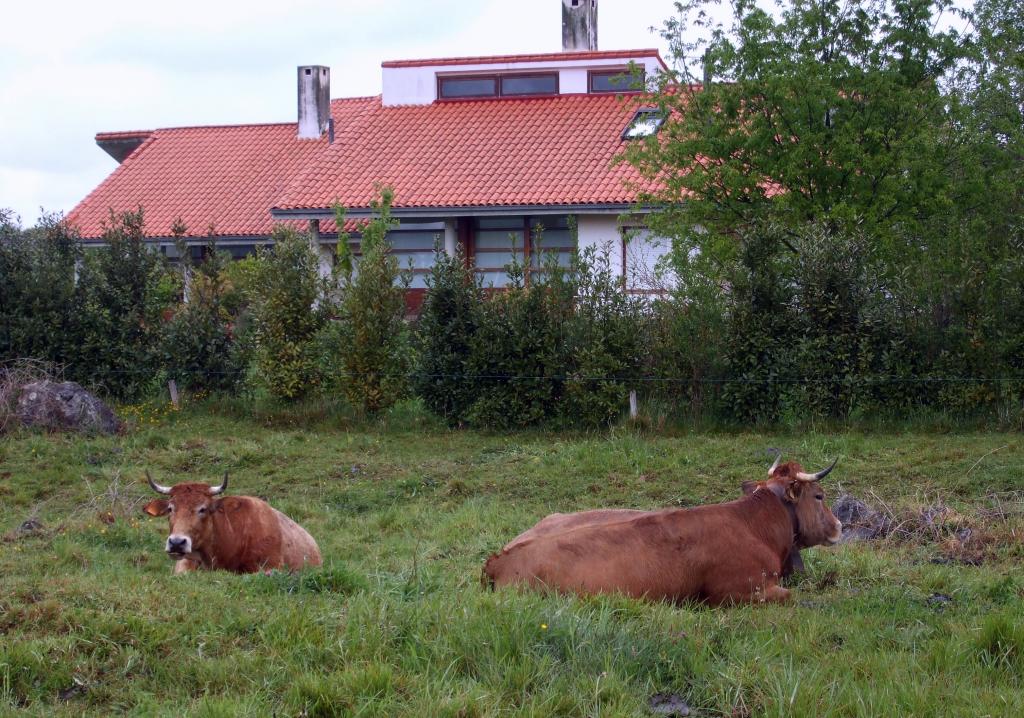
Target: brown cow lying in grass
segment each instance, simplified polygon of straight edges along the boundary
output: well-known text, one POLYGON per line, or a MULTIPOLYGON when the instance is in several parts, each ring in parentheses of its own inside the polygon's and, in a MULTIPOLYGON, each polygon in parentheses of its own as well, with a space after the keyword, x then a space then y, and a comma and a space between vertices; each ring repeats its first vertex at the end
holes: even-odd
MULTIPOLYGON (((528 539, 562 532, 588 525, 597 525, 616 522, 650 513, 650 511, 635 509, 595 509, 571 513, 551 513, 534 526, 517 536, 504 547, 502 551, 507 551, 528 539)), ((794 573, 804 572, 804 566, 798 550, 803 547, 798 544, 785 561, 781 575, 784 579, 794 573)), ((766 482, 745 481, 742 485, 742 493, 747 496, 766 482)), ((773 476, 781 461, 781 452, 767 471, 769 479, 773 476)))
POLYGON ((221 496, 227 486, 227 473, 221 485, 213 487, 202 483, 184 483, 169 487, 155 483, 147 470, 147 479, 153 490, 169 498, 151 501, 143 510, 151 516, 169 515, 170 532, 165 547, 168 556, 175 561, 174 573, 181 573, 198 569, 222 569, 239 573, 251 573, 266 569, 285 568, 297 570, 307 566, 320 566, 322 561, 317 543, 308 532, 288 517, 258 498, 247 496, 221 496))
POLYGON ((746 497, 730 502, 687 509, 667 509, 658 511, 604 510, 551 516, 517 538, 485 563, 483 581, 492 586, 519 584, 537 588, 584 594, 620 592, 634 597, 677 602, 692 599, 717 604, 749 601, 785 601, 790 593, 777 583, 799 548, 836 543, 841 537, 841 525, 826 506, 819 482, 835 465, 812 475, 794 462, 780 465, 777 459, 766 482, 745 482, 746 497))

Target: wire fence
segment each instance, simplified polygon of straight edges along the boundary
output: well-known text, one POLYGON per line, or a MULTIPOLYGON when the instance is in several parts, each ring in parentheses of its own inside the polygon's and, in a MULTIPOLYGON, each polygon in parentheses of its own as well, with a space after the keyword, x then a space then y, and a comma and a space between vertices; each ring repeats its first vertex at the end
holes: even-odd
MULTIPOLYGON (((396 379, 441 379, 475 381, 485 380, 504 381, 610 381, 641 384, 660 383, 698 384, 707 385, 736 384, 936 384, 982 383, 1001 384, 1024 383, 1024 376, 931 376, 869 375, 848 375, 799 377, 785 376, 752 377, 748 376, 723 377, 668 376, 652 374, 605 374, 601 375, 559 374, 528 375, 504 373, 434 373, 413 371, 396 373, 386 372, 362 372, 329 371, 330 376, 340 378, 354 378, 368 376, 396 379)), ((130 376, 159 376, 163 373, 169 379, 176 377, 164 370, 138 369, 105 369, 101 373, 130 376)), ((250 373, 249 369, 231 370, 190 370, 183 372, 191 376, 243 376, 250 373)), ((56 376, 64 375, 64 368, 57 368, 51 372, 56 376)), ((5 371, 4 365, 0 364, 0 372, 5 371)))

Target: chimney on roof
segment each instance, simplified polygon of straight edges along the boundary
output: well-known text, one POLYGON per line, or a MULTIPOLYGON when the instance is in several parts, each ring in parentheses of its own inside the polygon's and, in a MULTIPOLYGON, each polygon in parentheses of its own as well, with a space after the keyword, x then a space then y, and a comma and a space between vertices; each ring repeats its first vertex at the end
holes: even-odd
POLYGON ((327 131, 330 118, 330 68, 325 66, 298 66, 298 139, 319 139, 327 131))
POLYGON ((597 0, 562 0, 562 51, 594 51, 598 49, 597 36, 597 0))

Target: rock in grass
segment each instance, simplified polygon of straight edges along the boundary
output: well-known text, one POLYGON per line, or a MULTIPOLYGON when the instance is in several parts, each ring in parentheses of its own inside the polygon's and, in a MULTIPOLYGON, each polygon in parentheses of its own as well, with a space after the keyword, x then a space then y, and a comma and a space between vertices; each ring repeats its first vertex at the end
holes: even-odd
POLYGON ((25 426, 55 430, 112 434, 120 431, 122 424, 112 410, 102 401, 75 382, 55 382, 48 380, 26 383, 20 390, 17 407, 18 420, 25 426))
POLYGON ((648 704, 652 713, 661 716, 682 717, 690 715, 690 709, 688 705, 682 697, 676 694, 660 693, 656 693, 650 697, 648 704))
POLYGON ((842 542, 873 539, 887 534, 891 528, 891 522, 882 514, 869 507, 866 503, 848 494, 842 494, 831 504, 831 509, 834 516, 842 522, 842 542))

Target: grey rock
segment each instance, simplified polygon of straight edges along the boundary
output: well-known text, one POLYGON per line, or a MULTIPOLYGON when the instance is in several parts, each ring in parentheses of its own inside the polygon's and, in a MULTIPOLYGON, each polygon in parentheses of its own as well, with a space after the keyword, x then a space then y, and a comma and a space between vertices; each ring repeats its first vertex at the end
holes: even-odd
POLYGON ((18 419, 26 426, 43 428, 49 430, 67 430, 85 433, 101 433, 112 434, 121 431, 122 423, 107 405, 75 382, 53 382, 48 379, 24 384, 19 394, 17 409, 18 419))
POLYGON ((688 705, 682 697, 676 694, 660 693, 656 693, 650 697, 648 704, 651 712, 657 715, 664 716, 681 717, 690 715, 690 709, 688 705))
POLYGON ((31 517, 18 526, 18 532, 24 534, 31 533, 42 530, 43 526, 39 520, 31 517))
POLYGON ((842 542, 872 539, 887 535, 891 530, 891 521, 885 516, 876 511, 862 501, 848 494, 842 494, 831 505, 832 514, 843 524, 842 535, 842 542))

